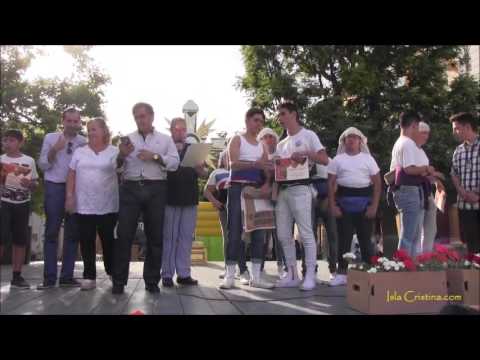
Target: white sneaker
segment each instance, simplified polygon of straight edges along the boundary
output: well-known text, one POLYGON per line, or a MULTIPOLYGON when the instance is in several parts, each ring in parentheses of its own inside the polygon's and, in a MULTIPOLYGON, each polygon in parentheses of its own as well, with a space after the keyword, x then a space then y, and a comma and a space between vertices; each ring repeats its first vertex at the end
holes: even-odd
POLYGON ((308 266, 306 270, 306 273, 302 283, 300 286, 300 290, 304 291, 308 291, 313 290, 316 286, 316 281, 315 266, 308 266))
POLYGON ((236 279, 232 278, 225 277, 223 280, 219 285, 220 289, 230 289, 234 287, 235 283, 235 280, 236 279))
POLYGON ((224 279, 226 274, 226 273, 224 270, 223 272, 219 274, 219 278, 222 279, 224 279))
POLYGON ((276 282, 276 287, 283 288, 290 288, 297 287, 301 284, 301 280, 298 277, 298 272, 296 266, 289 266, 288 269, 286 276, 282 278, 276 282))
POLYGON ((86 279, 82 281, 81 290, 86 291, 91 290, 96 288, 96 280, 90 280, 86 279))
POLYGON ((267 289, 271 289, 275 287, 275 285, 264 280, 265 279, 259 278, 261 279, 254 279, 250 280, 249 285, 251 287, 267 289))
POLYGON ((329 286, 343 286, 347 284, 347 276, 342 274, 338 274, 329 282, 329 286))
POLYGON ((222 289, 230 289, 234 287, 235 283, 235 265, 227 265, 226 270, 225 276, 222 282, 220 283, 219 288, 222 289))
POLYGON ((250 274, 248 270, 246 270, 239 276, 240 278, 240 283, 243 285, 249 285, 251 279, 250 274))
POLYGON ((278 265, 277 268, 277 272, 278 276, 280 279, 284 278, 287 274, 287 273, 284 268, 284 266, 280 265, 278 265))
POLYGON ((262 278, 263 273, 260 269, 262 264, 258 263, 252 263, 252 278, 249 283, 250 286, 253 287, 266 289, 270 289, 274 287, 275 286, 262 278))

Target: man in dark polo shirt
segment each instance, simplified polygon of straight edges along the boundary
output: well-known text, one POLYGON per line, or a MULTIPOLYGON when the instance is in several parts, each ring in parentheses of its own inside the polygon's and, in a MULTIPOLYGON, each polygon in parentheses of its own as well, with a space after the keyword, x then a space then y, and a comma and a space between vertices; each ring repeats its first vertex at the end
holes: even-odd
MULTIPOLYGON (((166 205, 164 224, 164 237, 162 261, 162 284, 166 287, 170 287, 174 286, 172 277, 177 273, 176 283, 183 285, 197 285, 199 282, 191 277, 191 253, 196 223, 198 199, 199 195, 198 191, 198 177, 205 177, 208 175, 203 164, 200 164, 194 168, 180 166, 175 172, 169 172, 167 178, 168 186, 167 207, 166 205)), ((180 161, 182 161, 189 146, 186 142, 186 136, 187 130, 186 121, 182 118, 174 118, 171 123, 171 129, 172 137, 179 153, 180 161)))

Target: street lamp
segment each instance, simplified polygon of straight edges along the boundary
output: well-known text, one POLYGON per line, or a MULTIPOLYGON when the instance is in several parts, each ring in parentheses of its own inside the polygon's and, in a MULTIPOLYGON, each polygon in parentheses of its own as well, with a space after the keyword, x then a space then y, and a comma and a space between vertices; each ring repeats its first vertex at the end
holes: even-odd
POLYGON ((188 100, 185 104, 182 109, 187 125, 187 133, 195 133, 197 129, 197 116, 199 109, 198 105, 192 100, 188 100))

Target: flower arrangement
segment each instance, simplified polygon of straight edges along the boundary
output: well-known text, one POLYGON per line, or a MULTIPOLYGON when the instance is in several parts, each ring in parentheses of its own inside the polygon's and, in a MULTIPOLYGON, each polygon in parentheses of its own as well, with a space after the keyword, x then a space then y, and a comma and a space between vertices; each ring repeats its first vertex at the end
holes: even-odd
POLYGON ((385 257, 372 256, 369 263, 362 262, 354 263, 356 256, 352 253, 347 253, 342 256, 350 265, 350 269, 365 271, 369 273, 386 272, 417 271, 440 271, 448 268, 463 269, 480 269, 480 254, 469 254, 462 258, 459 253, 444 246, 436 244, 433 252, 424 253, 414 258, 410 257, 405 250, 400 249, 395 252, 391 260, 385 257))
POLYGON ((415 258, 420 265, 438 269, 444 268, 457 269, 473 269, 475 268, 480 269, 480 254, 469 254, 463 257, 455 250, 451 250, 444 246, 435 243, 433 252, 424 253, 415 258))
POLYGON ((372 256, 370 260, 370 265, 364 262, 356 263, 352 263, 356 258, 355 254, 351 253, 347 253, 343 255, 344 259, 351 264, 350 268, 356 270, 365 271, 369 273, 385 272, 416 271, 416 266, 414 262, 408 255, 404 250, 397 250, 394 254, 393 259, 391 260, 385 257, 372 256))

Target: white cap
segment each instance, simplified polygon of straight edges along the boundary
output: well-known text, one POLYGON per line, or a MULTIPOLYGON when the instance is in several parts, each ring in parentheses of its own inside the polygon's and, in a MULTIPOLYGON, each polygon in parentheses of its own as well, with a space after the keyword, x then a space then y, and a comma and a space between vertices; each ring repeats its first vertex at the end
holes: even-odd
POLYGON ((270 128, 263 128, 259 133, 257 136, 257 141, 261 141, 262 138, 266 135, 271 135, 275 137, 278 144, 279 139, 278 135, 275 132, 275 131, 270 128))
POLYGON ((419 131, 422 132, 430 132, 430 128, 428 124, 426 122, 420 121, 419 124, 419 131))

